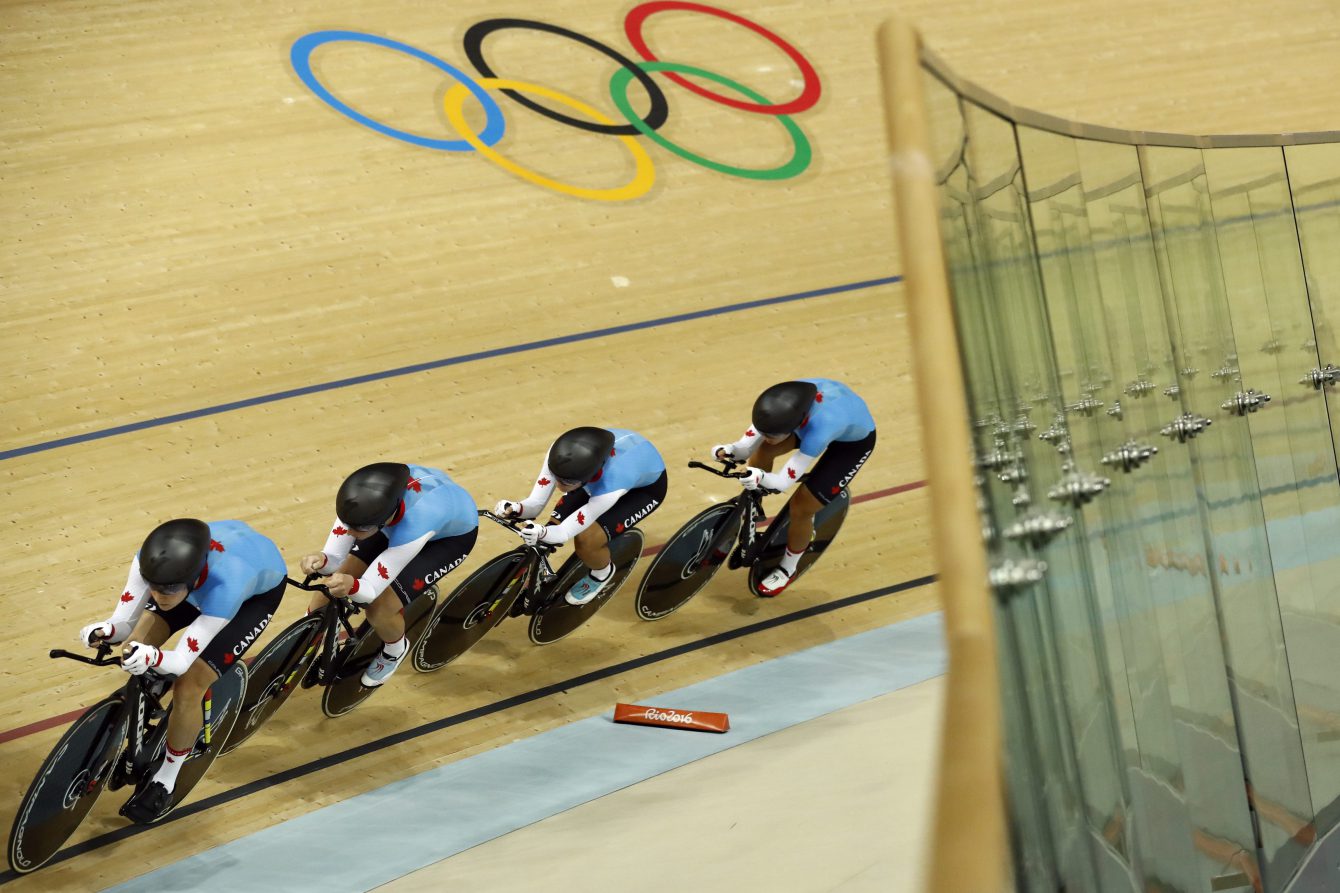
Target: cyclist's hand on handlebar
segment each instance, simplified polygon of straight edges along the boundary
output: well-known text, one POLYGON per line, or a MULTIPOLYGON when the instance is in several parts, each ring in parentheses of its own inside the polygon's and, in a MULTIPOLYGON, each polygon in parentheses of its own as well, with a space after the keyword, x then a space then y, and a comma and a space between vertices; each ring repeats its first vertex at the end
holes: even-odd
POLYGON ((736 461, 732 444, 720 444, 712 447, 712 453, 713 457, 720 461, 736 461))
POLYGON ((161 651, 156 647, 137 642, 129 642, 125 648, 121 665, 122 669, 133 675, 139 676, 147 672, 150 668, 158 666, 162 659, 161 651))
POLYGON ((524 507, 519 503, 505 500, 501 500, 495 505, 494 514, 503 519, 514 519, 519 517, 524 507))
POLYGON ((327 556, 321 552, 304 555, 300 562, 300 568, 305 575, 322 574, 327 562, 327 556))
POLYGON ((751 467, 746 470, 743 476, 739 478, 742 487, 747 490, 755 490, 761 488, 763 475, 765 473, 760 469, 751 467))
POLYGON ((354 577, 348 574, 336 573, 324 579, 324 584, 328 590, 331 597, 336 598, 344 598, 348 597, 356 581, 354 577))
POLYGON ((537 524, 532 521, 528 521, 523 525, 519 531, 522 539, 528 546, 534 546, 544 541, 545 526, 537 524))
POLYGON ((111 619, 88 625, 82 628, 79 633, 79 639, 86 647, 97 648, 105 641, 113 643, 121 641, 129 632, 128 628, 118 631, 117 626, 111 619))

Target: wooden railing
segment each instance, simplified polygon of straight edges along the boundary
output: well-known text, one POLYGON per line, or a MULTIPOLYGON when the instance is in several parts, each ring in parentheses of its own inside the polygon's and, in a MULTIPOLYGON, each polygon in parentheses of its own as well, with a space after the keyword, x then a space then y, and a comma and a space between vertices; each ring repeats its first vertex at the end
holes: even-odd
POLYGON ((920 38, 908 23, 893 19, 880 29, 879 40, 898 227, 930 497, 934 551, 945 618, 949 653, 929 888, 934 893, 995 893, 1010 889, 1002 771, 1001 712, 995 637, 973 470, 967 399, 939 229, 939 203, 929 149, 928 118, 923 97, 920 38))

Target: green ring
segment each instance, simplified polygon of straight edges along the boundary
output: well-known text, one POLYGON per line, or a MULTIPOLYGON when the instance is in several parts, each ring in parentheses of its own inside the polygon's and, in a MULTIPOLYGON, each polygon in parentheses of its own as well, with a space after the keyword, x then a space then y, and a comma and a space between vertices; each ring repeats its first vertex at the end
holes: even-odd
MULTIPOLYGON (((628 68, 620 68, 612 77, 610 87, 614 103, 632 126, 664 148, 688 161, 718 172, 743 178, 762 180, 780 180, 796 176, 808 167, 812 158, 810 143, 801 129, 788 114, 775 116, 784 126, 793 139, 795 150, 791 159, 779 167, 764 170, 736 167, 720 163, 696 154, 670 141, 647 125, 632 107, 628 99, 627 88, 634 75, 628 68)), ((657 61, 639 63, 639 67, 648 72, 667 71, 691 75, 707 79, 737 92, 754 102, 762 104, 772 104, 768 99, 749 88, 722 75, 684 64, 657 61)))

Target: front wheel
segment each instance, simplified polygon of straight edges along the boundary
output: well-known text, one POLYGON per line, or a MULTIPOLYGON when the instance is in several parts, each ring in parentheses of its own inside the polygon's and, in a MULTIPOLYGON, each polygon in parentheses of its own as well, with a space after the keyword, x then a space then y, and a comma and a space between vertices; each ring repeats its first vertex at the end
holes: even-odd
MULTIPOLYGON (((365 621, 344 644, 336 655, 331 670, 332 678, 322 696, 322 710, 327 717, 336 718, 349 712, 377 691, 381 686, 367 687, 362 684, 362 675, 376 658, 384 643, 369 623, 365 621)), ((407 640, 407 650, 402 660, 409 658, 428 625, 437 601, 437 588, 430 586, 417 595, 404 610, 405 635, 407 640)))
POLYGON ((18 874, 28 873, 46 864, 79 825, 98 797, 127 736, 129 718, 123 708, 123 694, 117 692, 86 710, 63 735, 41 766, 19 806, 9 840, 9 862, 18 874))
MULTIPOLYGON (((193 749, 180 770, 167 808, 150 822, 158 822, 184 801, 222 751, 224 744, 228 741, 241 709, 247 686, 248 669, 244 662, 238 661, 222 674, 207 690, 204 697, 205 714, 204 723, 193 749)), ((148 742, 149 752, 155 756, 150 766, 156 771, 165 749, 171 709, 156 727, 148 742)), ((154 771, 148 771, 135 788, 137 794, 152 781, 154 771)))
POLYGON ((420 672, 430 672, 441 668, 461 656, 505 617, 524 588, 529 564, 525 553, 516 549, 492 559, 469 576, 445 599, 430 622, 429 628, 413 655, 414 668, 420 672))
POLYGON ((529 634, 531 641, 538 645, 550 644, 570 634, 592 617, 610 600, 626 580, 641 555, 644 539, 641 531, 634 527, 615 537, 609 544, 612 562, 615 566, 614 577, 594 599, 583 605, 570 605, 563 596, 590 571, 574 554, 565 564, 543 596, 544 604, 531 619, 529 634))
POLYGON ((322 622, 321 614, 312 614, 295 621, 264 647, 249 668, 247 689, 242 702, 239 717, 221 751, 220 756, 230 753, 253 735, 279 708, 298 685, 315 657, 320 645, 318 635, 322 622))
POLYGON ((673 613, 689 601, 714 575, 728 556, 739 532, 744 515, 733 501, 708 508, 693 518, 674 534, 655 558, 640 585, 635 598, 635 609, 641 620, 654 621, 673 613))
MULTIPOLYGON (((809 547, 799 560, 796 571, 792 578, 792 584, 819 559, 832 543, 845 520, 850 504, 850 494, 845 488, 817 513, 814 520, 814 536, 809 547)), ((785 548, 789 529, 789 505, 778 514, 763 536, 764 543, 750 569, 749 584, 752 593, 758 595, 761 582, 779 565, 785 548)))

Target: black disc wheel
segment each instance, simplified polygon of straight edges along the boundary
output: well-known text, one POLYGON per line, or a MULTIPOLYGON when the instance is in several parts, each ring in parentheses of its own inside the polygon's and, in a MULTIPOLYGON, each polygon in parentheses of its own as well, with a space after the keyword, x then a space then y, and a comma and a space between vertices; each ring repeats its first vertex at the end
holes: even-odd
POLYGON ((414 668, 420 672, 431 672, 449 664, 467 651, 506 616, 527 582, 530 563, 524 551, 516 550, 496 557, 470 575, 446 597, 431 620, 428 630, 415 650, 413 657, 414 668))
MULTIPOLYGON (((814 524, 814 536, 809 547, 799 561, 791 585, 816 562, 833 542, 846 517, 850 504, 850 494, 845 488, 816 514, 814 524)), ((750 569, 749 586, 752 593, 758 596, 760 584, 780 563, 785 549, 789 527, 789 508, 784 508, 763 535, 764 543, 750 569)))
MULTIPOLYGON (((330 672, 332 678, 325 688, 322 699, 322 710, 327 717, 336 718, 347 713, 377 691, 381 686, 368 687, 362 684, 362 675, 377 657, 384 643, 369 623, 364 622, 336 653, 330 672)), ((407 641, 406 659, 412 654, 416 643, 427 628, 437 601, 437 588, 429 585, 404 610, 405 633, 407 641)))
POLYGON ((635 598, 635 609, 641 620, 654 621, 673 613, 689 601, 712 577, 723 564, 735 544, 744 515, 734 503, 723 503, 704 510, 684 525, 665 545, 655 557, 641 583, 635 598))
MULTIPOLYGON (((247 687, 248 669, 244 662, 237 661, 208 688, 204 697, 204 722, 193 749, 180 770, 167 807, 149 823, 160 821, 185 800, 219 755, 230 736, 239 714, 247 687)), ((153 758, 145 775, 136 785, 136 795, 149 785, 163 757, 171 712, 171 707, 155 728, 147 743, 153 758)))
POLYGON ((9 862, 17 874, 31 872, 47 862, 75 830, 99 796, 127 735, 129 718, 123 708, 121 692, 117 692, 86 710, 62 736, 41 766, 18 808, 9 839, 9 862))
POLYGON ((226 755, 246 741, 272 716, 299 685, 305 672, 315 658, 319 644, 318 635, 323 621, 319 613, 300 618, 282 631, 263 648, 249 667, 247 688, 238 719, 219 755, 226 755))
POLYGON ((550 644, 570 634, 597 613, 613 596, 626 580, 641 555, 644 539, 641 531, 633 528, 615 537, 609 544, 612 561, 615 567, 614 578, 594 599, 583 605, 570 605, 563 596, 590 571, 574 554, 563 566, 554 580, 541 596, 544 605, 531 619, 529 634, 531 641, 538 645, 550 644))

